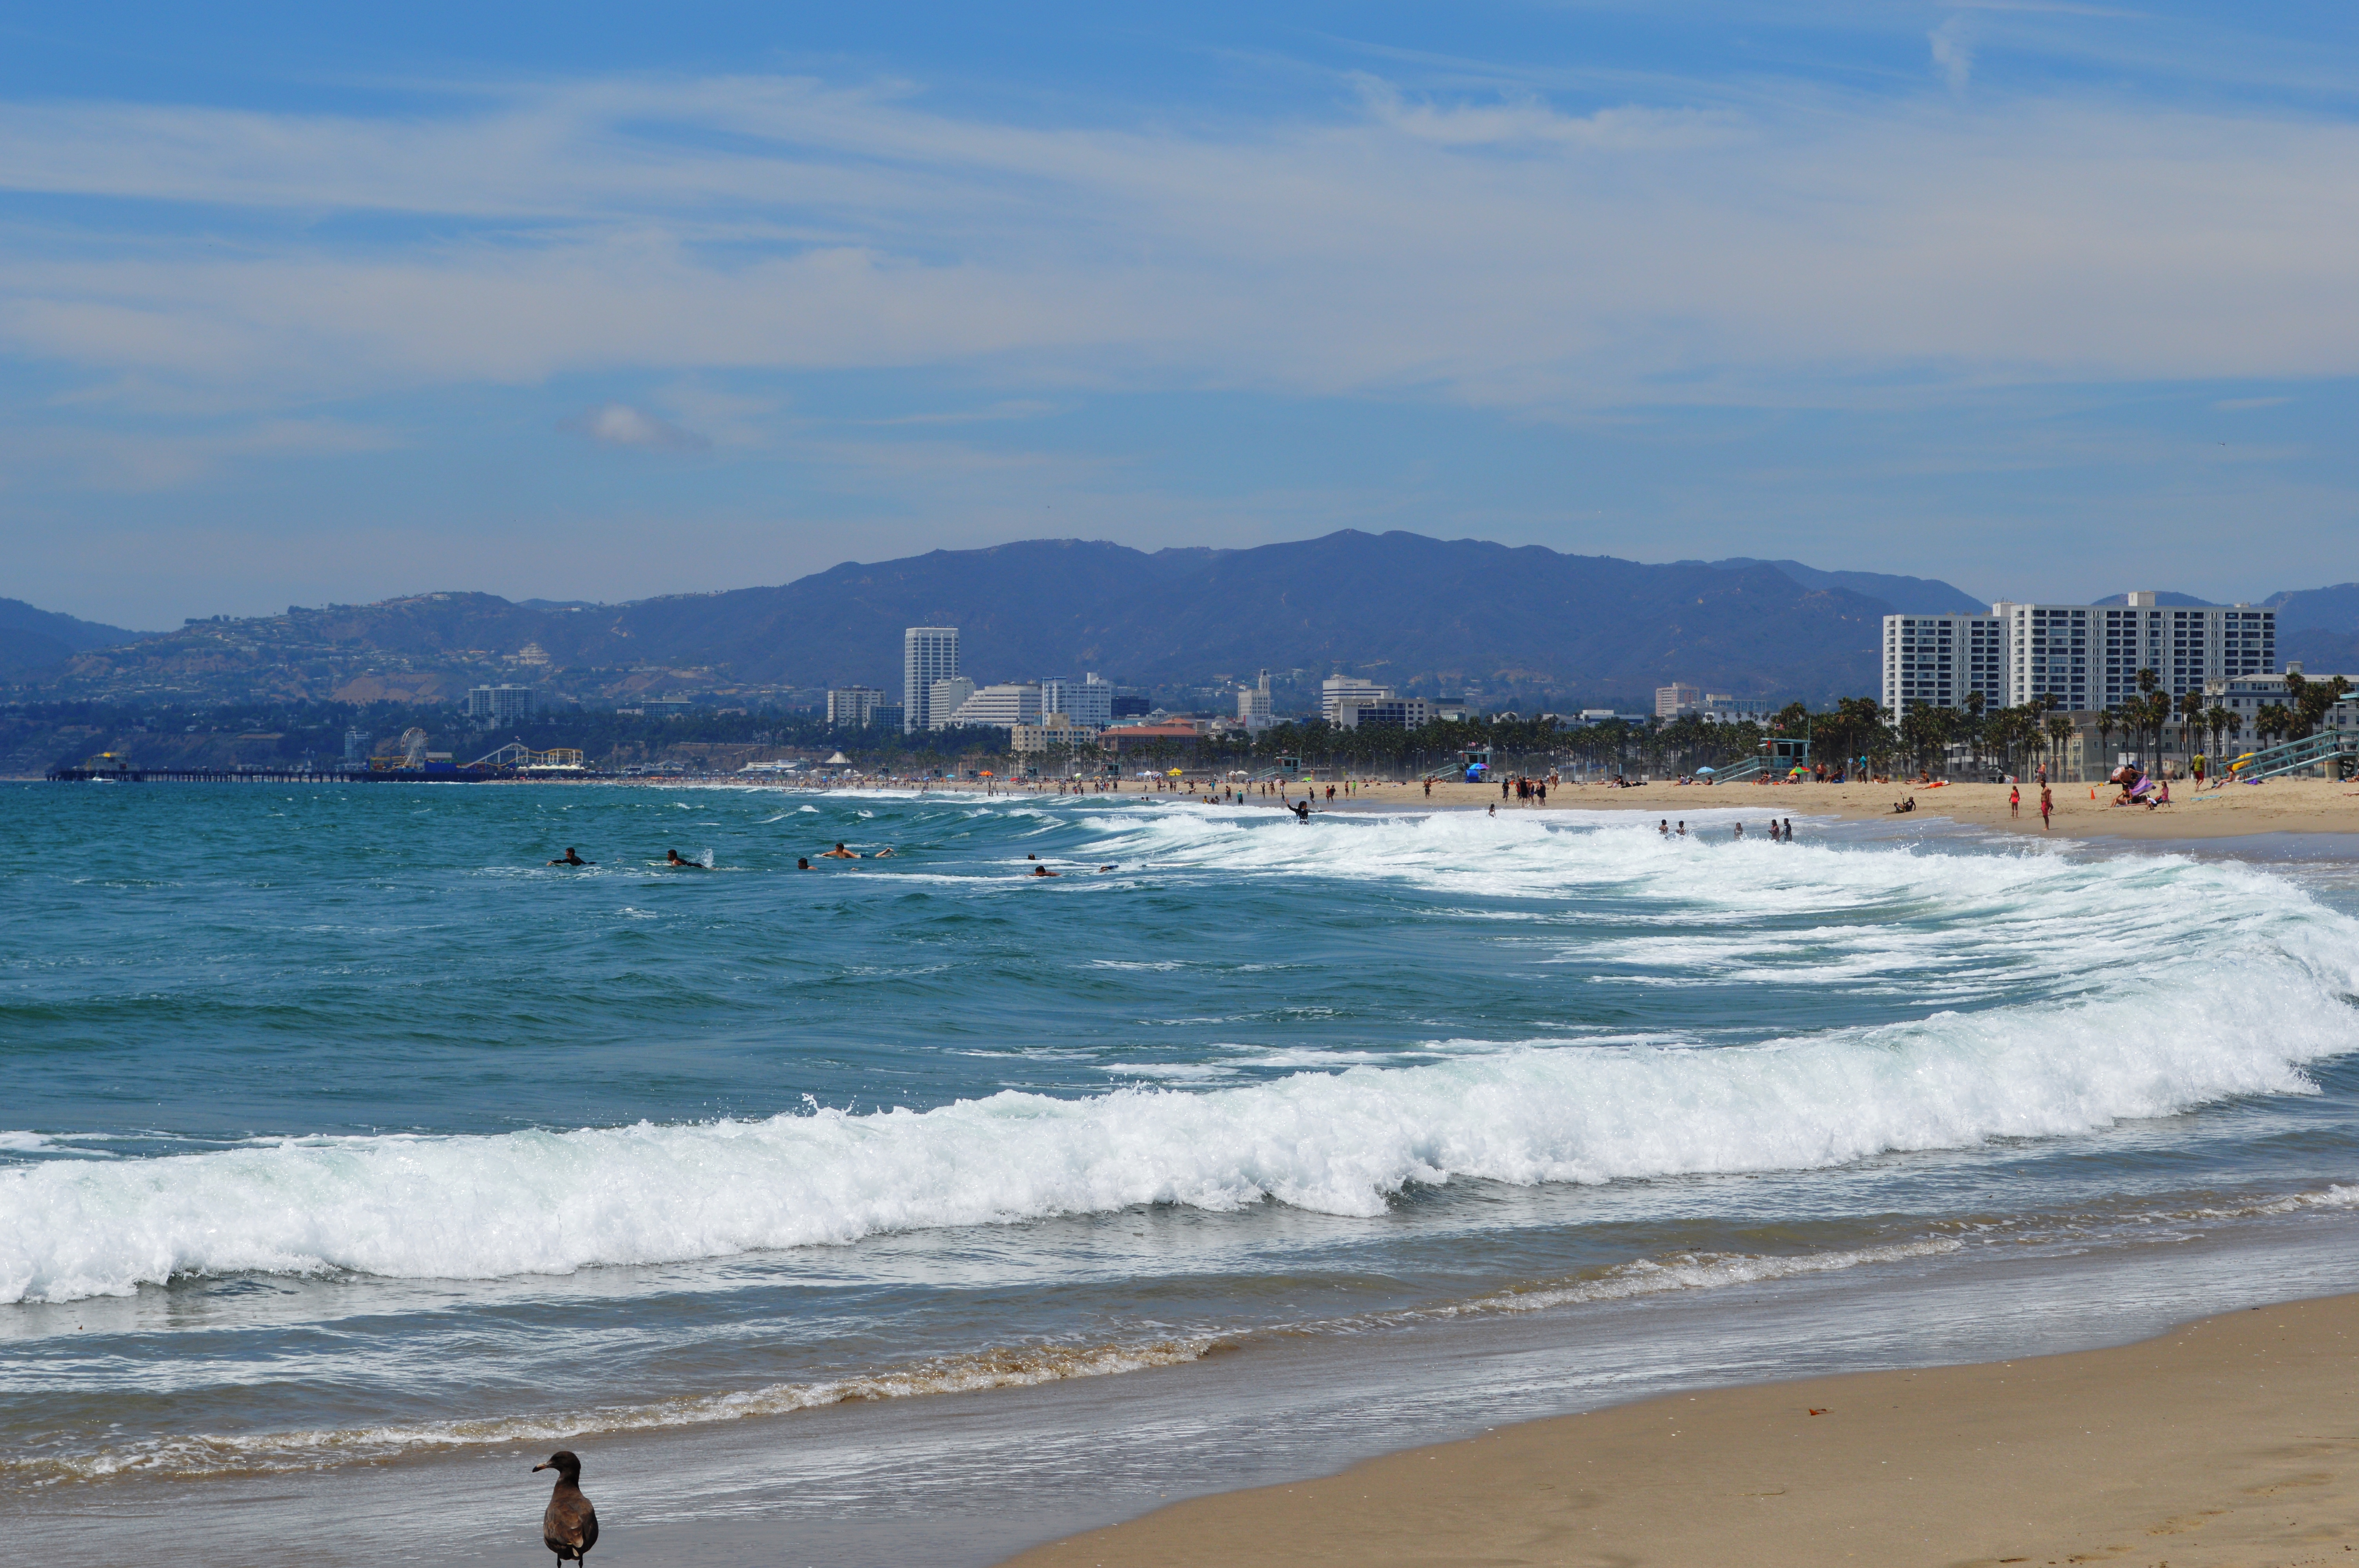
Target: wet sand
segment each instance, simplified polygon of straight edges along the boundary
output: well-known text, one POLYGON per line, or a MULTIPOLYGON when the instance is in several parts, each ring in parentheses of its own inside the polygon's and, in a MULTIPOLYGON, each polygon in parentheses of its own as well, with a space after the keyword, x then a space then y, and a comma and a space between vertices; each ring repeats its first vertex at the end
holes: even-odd
POLYGON ((2359 1561, 2359 1296, 2339 1296, 2205 1318, 2139 1345, 2009 1362, 1828 1378, 1682 1395, 1508 1427, 1473 1440, 1397 1453, 1319 1480, 1201 1498, 1017 1555, 1007 1568, 1191 1568, 1202 1564, 1550 1564, 1576 1568, 1801 1568, 1843 1561, 1892 1566, 2092 1563, 2259 1567, 2359 1561))

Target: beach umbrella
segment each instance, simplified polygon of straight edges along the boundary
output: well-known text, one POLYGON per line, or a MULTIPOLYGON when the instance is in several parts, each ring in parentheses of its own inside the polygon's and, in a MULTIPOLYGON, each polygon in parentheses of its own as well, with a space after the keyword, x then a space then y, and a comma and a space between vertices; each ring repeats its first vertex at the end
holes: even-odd
POLYGON ((1709 765, 1695 769, 1696 775, 1712 775, 1716 773, 1716 770, 1709 765))

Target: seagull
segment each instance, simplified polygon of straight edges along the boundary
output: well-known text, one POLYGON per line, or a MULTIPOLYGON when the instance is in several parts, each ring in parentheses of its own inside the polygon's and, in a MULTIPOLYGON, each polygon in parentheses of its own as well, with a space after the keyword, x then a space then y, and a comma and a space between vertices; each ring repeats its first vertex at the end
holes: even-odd
POLYGON ((560 1475, 542 1520, 543 1541, 560 1562, 582 1562, 598 1539, 599 1528, 594 1508, 578 1487, 582 1463, 572 1452, 560 1450, 544 1463, 534 1466, 534 1472, 555 1469, 560 1475))

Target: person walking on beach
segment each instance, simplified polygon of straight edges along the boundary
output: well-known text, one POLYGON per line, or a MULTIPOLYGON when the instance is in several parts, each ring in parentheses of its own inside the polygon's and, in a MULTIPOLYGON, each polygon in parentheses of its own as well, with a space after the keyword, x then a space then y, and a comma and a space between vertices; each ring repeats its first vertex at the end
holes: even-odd
POLYGON ((2044 784, 2040 787, 2038 808, 2045 832, 2050 828, 2050 816, 2052 809, 2052 800, 2049 788, 2044 784))
POLYGON ((2011 781, 2009 795, 2010 816, 2019 816, 2020 792, 2019 786, 2011 781))

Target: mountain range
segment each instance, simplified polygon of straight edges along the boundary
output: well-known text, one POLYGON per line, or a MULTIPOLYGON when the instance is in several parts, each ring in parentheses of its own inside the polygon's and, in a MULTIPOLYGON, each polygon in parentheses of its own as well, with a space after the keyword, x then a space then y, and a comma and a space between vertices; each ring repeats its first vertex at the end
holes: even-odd
POLYGON ((41 610, 16 599, 0 599, 0 678, 15 677, 61 665, 75 654, 132 642, 147 634, 41 610))
MULTIPOLYGON (((1098 671, 1126 686, 1163 692, 1251 678, 1256 670, 1369 676, 1417 694, 1479 693, 1490 698, 1571 705, 1636 705, 1673 679, 1755 697, 1819 701, 1875 691, 1881 616, 1982 610, 1987 603, 1938 579, 1823 570, 1792 561, 1746 558, 1649 564, 1484 542, 1345 530, 1316 539, 1237 549, 1139 550, 1098 541, 1038 540, 834 568, 781 585, 605 605, 447 592, 247 619, 219 618, 143 638, 57 615, 25 626, 64 647, 31 679, 15 665, 19 688, 62 695, 200 698, 445 699, 483 680, 550 681, 574 697, 743 692, 866 684, 898 697, 902 628, 925 623, 961 627, 964 669, 978 681, 1098 671)), ((2359 584, 2279 595, 2281 651, 2317 668, 2359 666, 2359 584)))

